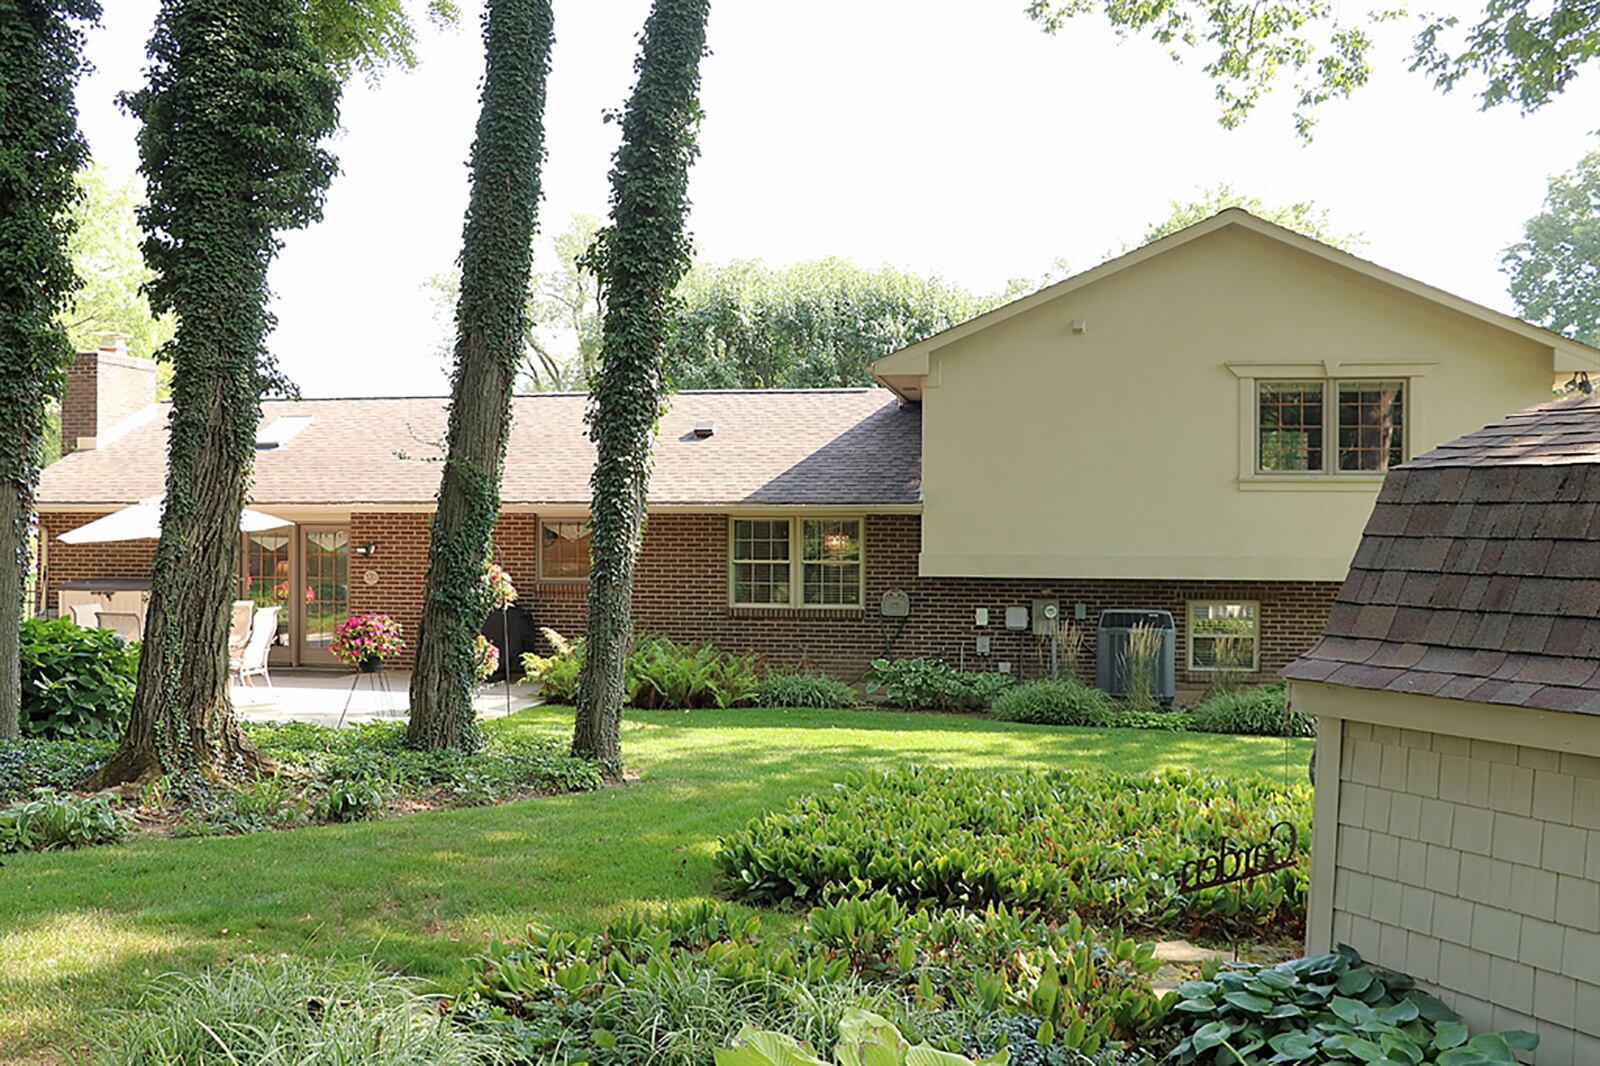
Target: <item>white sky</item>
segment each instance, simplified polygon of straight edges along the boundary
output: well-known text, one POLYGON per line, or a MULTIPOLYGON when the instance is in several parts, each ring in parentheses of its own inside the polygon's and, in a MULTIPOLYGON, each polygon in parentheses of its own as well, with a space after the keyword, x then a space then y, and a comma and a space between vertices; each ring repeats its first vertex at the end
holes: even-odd
MULTIPOLYGON (((1588 149, 1600 110, 1600 75, 1585 75, 1556 103, 1526 119, 1507 107, 1483 114, 1468 91, 1443 95, 1406 69, 1406 33, 1386 36, 1373 82, 1353 100, 1325 105, 1313 145, 1298 144, 1282 91, 1236 132, 1219 128, 1210 84, 1195 61, 1176 66, 1148 40, 1119 43, 1097 18, 1084 18, 1053 39, 1026 20, 1022 0, 814 0, 800 5, 748 0, 713 0, 703 94, 702 156, 692 176, 692 228, 702 259, 760 257, 776 264, 831 254, 934 273, 980 291, 998 289, 1009 277, 1038 274, 1059 256, 1085 269, 1166 214, 1168 201, 1224 181, 1273 203, 1312 199, 1329 210, 1336 228, 1364 233, 1368 258, 1469 298, 1510 311, 1497 255, 1541 204, 1548 175, 1567 169, 1588 149)), ((336 150, 342 164, 320 225, 292 235, 272 272, 279 325, 271 346, 307 396, 443 393, 447 383, 434 351, 440 335, 423 280, 454 262, 458 249, 481 58, 476 5, 469 0, 463 24, 451 32, 424 31, 419 70, 348 88, 336 150)), ((625 100, 646 0, 557 0, 541 223, 553 234, 576 212, 605 213, 616 128, 600 118, 625 100)), ((114 0, 88 46, 96 70, 79 90, 83 124, 96 157, 121 173, 136 168, 135 124, 111 102, 117 92, 138 86, 155 0, 114 0)))

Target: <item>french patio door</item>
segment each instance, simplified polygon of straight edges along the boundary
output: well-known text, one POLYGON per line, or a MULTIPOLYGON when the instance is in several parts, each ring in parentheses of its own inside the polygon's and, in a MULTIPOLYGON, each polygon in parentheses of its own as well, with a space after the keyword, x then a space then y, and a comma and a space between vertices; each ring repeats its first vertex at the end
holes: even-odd
POLYGON ((301 526, 301 585, 299 657, 301 663, 309 665, 331 664, 335 661, 329 649, 336 626, 348 617, 349 536, 347 527, 321 526, 301 526))
POLYGON ((241 583, 241 597, 252 600, 258 608, 279 607, 278 629, 270 657, 274 663, 316 665, 334 664, 330 649, 334 627, 348 616, 349 539, 347 526, 301 525, 244 535, 241 583))

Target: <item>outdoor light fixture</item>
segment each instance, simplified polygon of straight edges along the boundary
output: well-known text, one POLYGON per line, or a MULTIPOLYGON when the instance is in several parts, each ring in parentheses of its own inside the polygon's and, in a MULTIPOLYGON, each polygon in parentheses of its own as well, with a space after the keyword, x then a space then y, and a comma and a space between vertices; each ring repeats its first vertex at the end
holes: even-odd
POLYGON ((357 546, 354 550, 358 556, 369 557, 375 555, 377 547, 375 543, 370 542, 357 546))

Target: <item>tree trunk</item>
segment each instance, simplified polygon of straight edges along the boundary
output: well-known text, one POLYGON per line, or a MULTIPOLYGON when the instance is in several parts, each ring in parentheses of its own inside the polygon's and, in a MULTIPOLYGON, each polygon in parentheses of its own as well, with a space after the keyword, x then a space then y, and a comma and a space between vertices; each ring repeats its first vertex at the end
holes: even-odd
POLYGON ((592 558, 582 667, 572 746, 573 754, 594 759, 613 777, 621 774, 620 719, 625 693, 625 665, 632 638, 631 608, 634 571, 645 519, 653 439, 666 392, 663 357, 671 294, 689 263, 690 248, 684 225, 688 209, 688 172, 695 155, 700 60, 705 50, 708 0, 655 0, 641 38, 638 79, 622 119, 623 137, 613 163, 611 224, 596 243, 596 264, 606 294, 600 372, 594 384, 588 421, 598 455, 592 479, 592 558))
POLYGON ((415 747, 473 749, 479 742, 471 695, 475 678, 474 642, 489 607, 485 578, 511 421, 511 396, 523 352, 543 149, 543 111, 554 20, 548 0, 490 0, 484 18, 486 69, 471 164, 472 190, 463 237, 462 278, 456 314, 457 335, 446 456, 431 534, 428 569, 411 686, 407 743, 415 747))
MULTIPOLYGON (((174 404, 161 535, 157 547, 136 692, 127 732, 113 757, 86 785, 93 790, 164 773, 203 784, 251 776, 269 765, 242 734, 231 706, 227 647, 231 604, 237 588, 241 539, 238 530, 251 464, 230 441, 246 434, 253 441, 260 405, 248 402, 242 411, 221 381, 209 388, 208 404, 174 404)), ((191 391, 175 377, 175 396, 191 391)))
POLYGON ((20 660, 20 623, 25 607, 23 594, 30 556, 27 543, 26 524, 30 502, 15 484, 0 484, 0 740, 20 736, 21 714, 20 660))

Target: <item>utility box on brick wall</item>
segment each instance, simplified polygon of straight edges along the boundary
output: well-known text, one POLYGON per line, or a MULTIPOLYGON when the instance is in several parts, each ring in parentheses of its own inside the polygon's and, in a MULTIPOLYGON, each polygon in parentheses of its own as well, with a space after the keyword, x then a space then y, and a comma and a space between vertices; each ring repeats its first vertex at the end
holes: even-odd
POLYGON ((1461 1015, 1474 1030, 1527 1029, 1541 1036, 1531 1060, 1542 1066, 1600 1063, 1600 536, 1600 399, 1577 397, 1533 408, 1430 453, 1388 475, 1321 642, 1286 669, 1291 705, 1318 718, 1308 952, 1346 943, 1379 965, 1409 973, 1461 1015))

